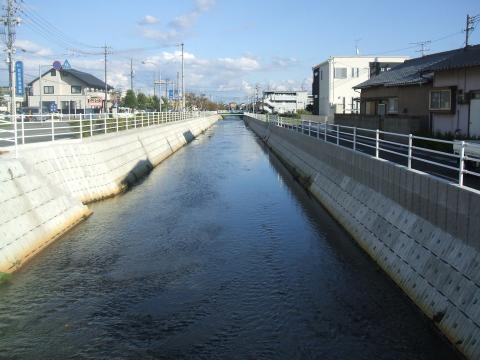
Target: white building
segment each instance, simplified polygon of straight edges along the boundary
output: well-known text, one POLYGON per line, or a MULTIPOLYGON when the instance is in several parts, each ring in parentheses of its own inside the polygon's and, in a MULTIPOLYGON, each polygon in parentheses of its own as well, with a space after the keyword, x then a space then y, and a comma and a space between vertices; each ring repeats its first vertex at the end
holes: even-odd
POLYGON ((382 72, 387 71, 394 66, 404 62, 409 57, 401 56, 335 56, 313 67, 313 77, 312 92, 314 99, 313 114, 327 116, 336 113, 355 113, 360 111, 359 100, 360 94, 353 89, 353 87, 382 72))
POLYGON ((285 114, 286 113, 295 113, 299 110, 304 110, 309 103, 309 98, 308 91, 264 91, 262 100, 263 110, 269 113, 285 114))
MULTIPOLYGON (((81 113, 98 112, 104 107, 105 93, 105 82, 90 74, 80 71, 72 69, 66 69, 56 70, 52 68, 48 71, 42 74, 41 78, 37 78, 28 84, 28 107, 39 108, 41 100, 42 106, 42 113, 48 113, 56 110, 64 113, 81 113)), ((111 106, 110 101, 113 94, 111 93, 112 87, 108 85, 107 104, 108 109, 111 106)))

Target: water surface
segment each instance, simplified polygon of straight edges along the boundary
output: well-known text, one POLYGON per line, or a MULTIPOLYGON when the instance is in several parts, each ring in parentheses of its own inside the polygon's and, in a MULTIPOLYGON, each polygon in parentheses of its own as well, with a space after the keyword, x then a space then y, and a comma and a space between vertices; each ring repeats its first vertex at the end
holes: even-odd
POLYGON ((160 165, 140 184, 124 195, 91 205, 94 215, 49 247, 13 276, 10 283, 0 287, 0 358, 29 359, 102 358, 309 359, 451 359, 455 354, 426 319, 360 249, 338 224, 295 183, 275 158, 267 152, 239 118, 230 118, 219 123, 160 165))

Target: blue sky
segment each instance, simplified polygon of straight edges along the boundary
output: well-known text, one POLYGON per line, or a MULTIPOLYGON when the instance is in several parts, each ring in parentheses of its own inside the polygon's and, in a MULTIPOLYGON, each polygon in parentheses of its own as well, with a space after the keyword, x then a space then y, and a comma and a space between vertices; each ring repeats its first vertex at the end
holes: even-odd
MULTIPOLYGON (((418 56, 412 43, 431 39, 430 53, 464 46, 465 14, 480 15, 480 2, 476 0, 438 1, 424 0, 391 2, 367 0, 363 1, 263 0, 179 0, 175 1, 151 0, 84 0, 80 2, 51 0, 24 0, 21 6, 23 23, 18 29, 18 47, 26 52, 20 50, 17 57, 25 61, 27 80, 38 73, 38 64, 49 64, 56 59, 63 60, 68 58, 73 67, 103 77, 103 62, 98 49, 88 46, 100 46, 106 43, 113 49, 109 59, 109 83, 125 89, 129 87, 130 57, 134 62, 136 88, 151 93, 153 76, 175 79, 180 67, 177 44, 184 41, 186 54, 186 90, 205 93, 219 100, 240 100, 252 94, 254 86, 282 89, 311 88, 311 67, 332 55, 354 55, 356 38, 362 54, 378 54, 418 56)), ((480 28, 473 32, 471 43, 480 43, 480 28)), ((2 69, 2 82, 6 83, 6 72, 2 69)))

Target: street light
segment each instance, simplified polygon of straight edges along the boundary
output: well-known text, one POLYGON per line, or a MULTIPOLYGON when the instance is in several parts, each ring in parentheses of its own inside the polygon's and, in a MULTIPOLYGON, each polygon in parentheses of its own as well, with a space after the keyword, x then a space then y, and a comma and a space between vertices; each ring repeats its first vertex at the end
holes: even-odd
POLYGON ((184 43, 181 43, 176 45, 181 47, 181 62, 182 66, 181 73, 181 82, 182 100, 182 111, 185 111, 185 102, 184 83, 184 43))
MULTIPOLYGON (((162 109, 161 91, 161 84, 162 84, 161 80, 157 82, 156 79, 156 73, 154 70, 154 79, 153 84, 154 96, 156 96, 156 85, 159 85, 160 87, 159 107, 159 109, 160 113, 162 109)), ((158 65, 154 62, 150 60, 146 60, 142 61, 142 64, 151 64, 156 66, 158 65)), ((160 75, 160 79, 161 77, 161 74, 159 70, 160 75)))

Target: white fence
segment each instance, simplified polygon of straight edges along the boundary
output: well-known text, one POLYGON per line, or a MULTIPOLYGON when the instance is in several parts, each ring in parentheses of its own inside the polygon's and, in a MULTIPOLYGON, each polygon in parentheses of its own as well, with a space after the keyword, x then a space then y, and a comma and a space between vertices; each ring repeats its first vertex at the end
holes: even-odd
POLYGON ((459 186, 463 186, 480 189, 480 143, 464 141, 452 141, 381 131, 355 127, 337 125, 326 122, 316 122, 291 118, 285 118, 274 115, 250 114, 247 115, 266 122, 274 126, 285 128, 328 142, 372 155, 376 157, 404 165, 409 169, 414 169, 423 171, 433 175, 457 182, 459 186))
POLYGON ((54 141, 64 139, 80 139, 97 135, 144 127, 176 122, 197 118, 201 118, 215 114, 217 112, 203 112, 196 111, 192 112, 149 112, 133 114, 117 113, 91 114, 75 114, 17 115, 15 117, 8 115, 0 117, 0 147, 14 146, 17 152, 17 145, 38 142, 54 141))

